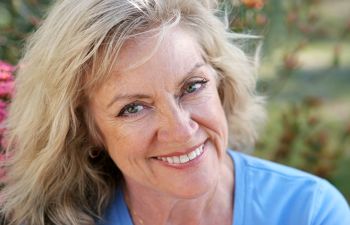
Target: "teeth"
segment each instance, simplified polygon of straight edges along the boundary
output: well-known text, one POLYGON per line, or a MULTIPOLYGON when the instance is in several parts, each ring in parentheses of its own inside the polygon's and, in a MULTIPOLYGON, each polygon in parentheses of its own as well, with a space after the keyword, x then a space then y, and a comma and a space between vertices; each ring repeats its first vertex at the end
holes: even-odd
POLYGON ((168 163, 171 164, 180 164, 187 163, 187 162, 192 160, 196 158, 202 154, 204 150, 203 151, 204 145, 202 145, 193 151, 187 154, 182 155, 178 156, 166 157, 157 157, 157 159, 168 163))
POLYGON ((195 153, 197 156, 201 154, 201 150, 200 149, 196 149, 195 152, 195 153))
POLYGON ((196 151, 193 151, 189 153, 188 156, 189 160, 195 159, 194 158, 198 155, 194 152, 196 151))
POLYGON ((172 157, 168 157, 166 158, 168 163, 172 164, 174 162, 172 157))
POLYGON ((181 163, 180 162, 180 161, 179 157, 173 156, 175 157, 172 157, 174 165, 175 164, 181 163))
POLYGON ((181 155, 180 157, 180 161, 181 163, 185 163, 189 161, 189 157, 186 155, 181 155))

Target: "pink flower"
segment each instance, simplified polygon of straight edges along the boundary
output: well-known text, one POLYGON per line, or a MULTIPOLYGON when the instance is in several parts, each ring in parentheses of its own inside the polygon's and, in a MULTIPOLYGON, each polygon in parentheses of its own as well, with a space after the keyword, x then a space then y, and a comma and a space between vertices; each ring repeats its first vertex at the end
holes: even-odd
POLYGON ((13 80, 9 80, 7 81, 0 81, 0 97, 11 97, 14 91, 14 82, 13 80))
POLYGON ((1 126, 4 119, 6 118, 7 114, 7 103, 1 100, 0 101, 0 131, 2 130, 2 126, 1 126))
MULTIPOLYGON (((7 111, 7 107, 14 91, 14 81, 13 72, 15 71, 16 67, 10 64, 0 60, 0 150, 4 149, 5 143, 3 136, 6 129, 5 122, 8 113, 7 111)), ((0 178, 4 176, 4 172, 0 166, 0 178)), ((0 154, 0 165, 3 160, 1 157, 2 157, 1 152, 0 154)))
MULTIPOLYGON (((0 100, 0 149, 3 149, 5 145, 3 136, 6 129, 5 124, 5 120, 7 117, 7 107, 8 103, 4 102, 5 101, 0 100)), ((0 156, 0 160, 1 162, 1 158, 0 156)), ((1 157, 1 153, 0 155, 1 157)))
POLYGON ((0 60, 0 80, 13 80, 13 72, 15 71, 16 67, 12 65, 0 60))

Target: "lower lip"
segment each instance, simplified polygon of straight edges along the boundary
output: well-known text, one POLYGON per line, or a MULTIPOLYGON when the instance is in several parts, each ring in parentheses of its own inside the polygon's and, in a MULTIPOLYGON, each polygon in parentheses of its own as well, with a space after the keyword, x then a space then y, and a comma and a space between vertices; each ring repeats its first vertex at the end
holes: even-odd
POLYGON ((196 158, 189 161, 185 163, 173 164, 168 163, 164 161, 153 158, 152 159, 165 166, 176 169, 185 169, 191 167, 193 167, 199 164, 201 160, 205 157, 206 153, 205 155, 207 148, 206 150, 206 145, 204 142, 203 151, 199 156, 196 157, 196 158))

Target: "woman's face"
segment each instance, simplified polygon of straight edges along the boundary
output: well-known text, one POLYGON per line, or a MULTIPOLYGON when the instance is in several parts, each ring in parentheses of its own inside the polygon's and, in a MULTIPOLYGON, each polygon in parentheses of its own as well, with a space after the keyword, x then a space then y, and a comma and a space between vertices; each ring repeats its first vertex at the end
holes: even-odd
POLYGON ((176 27, 168 31, 159 44, 158 38, 144 35, 127 41, 122 50, 113 75, 94 95, 90 103, 90 109, 102 134, 105 146, 109 154, 115 163, 122 172, 128 186, 141 191, 149 190, 175 197, 190 198, 203 194, 216 184, 223 159, 227 141, 227 124, 224 112, 217 91, 217 83, 215 71, 203 60, 199 46, 191 35, 180 28, 176 27))

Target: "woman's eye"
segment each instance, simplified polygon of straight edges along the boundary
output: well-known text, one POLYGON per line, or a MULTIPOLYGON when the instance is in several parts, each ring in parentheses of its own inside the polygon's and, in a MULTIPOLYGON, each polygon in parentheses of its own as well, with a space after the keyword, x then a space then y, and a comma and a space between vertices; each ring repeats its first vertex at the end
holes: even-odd
POLYGON ((186 85, 184 89, 185 94, 188 94, 193 93, 197 91, 202 88, 203 88, 203 86, 209 81, 207 80, 204 79, 200 80, 192 81, 187 84, 186 85))
POLYGON ((145 107, 143 105, 135 103, 131 103, 133 104, 129 104, 125 106, 124 106, 118 115, 119 116, 132 116, 133 114, 137 114, 142 111, 145 107))

